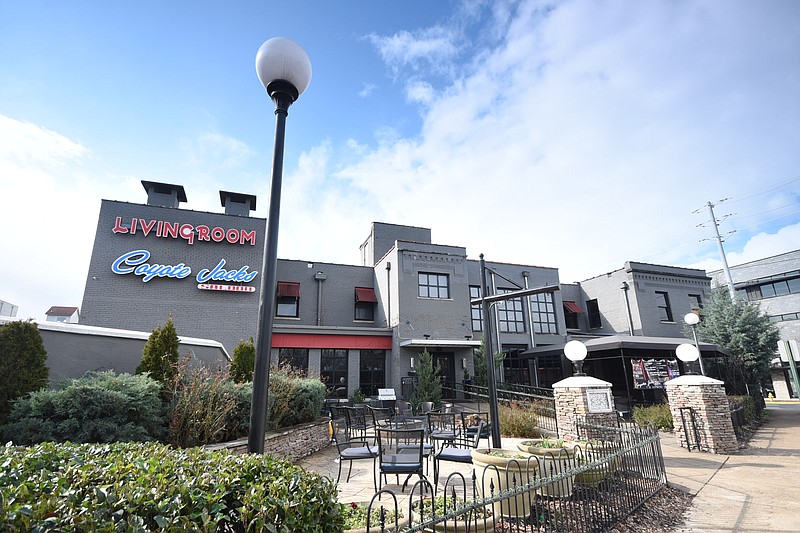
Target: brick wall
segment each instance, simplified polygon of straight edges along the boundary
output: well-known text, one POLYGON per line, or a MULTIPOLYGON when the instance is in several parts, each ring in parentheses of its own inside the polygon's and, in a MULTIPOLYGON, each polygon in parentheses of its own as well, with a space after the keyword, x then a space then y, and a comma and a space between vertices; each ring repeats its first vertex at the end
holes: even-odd
MULTIPOLYGON (((717 383, 681 384, 667 383, 667 394, 674 423, 676 440, 681 447, 688 447, 687 436, 683 428, 680 408, 689 407, 693 408, 695 422, 700 438, 700 449, 706 451, 717 454, 729 454, 738 451, 738 444, 731 420, 729 403, 722 383, 717 380, 709 380, 717 383)), ((690 440, 694 438, 691 426, 687 425, 690 440)), ((705 379, 699 376, 684 376, 705 379)))

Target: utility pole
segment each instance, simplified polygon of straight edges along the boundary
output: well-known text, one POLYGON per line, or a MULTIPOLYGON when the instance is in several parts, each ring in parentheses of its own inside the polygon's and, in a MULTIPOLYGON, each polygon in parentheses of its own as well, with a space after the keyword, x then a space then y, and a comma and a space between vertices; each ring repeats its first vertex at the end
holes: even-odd
MULTIPOLYGON (((723 245, 723 240, 719 232, 719 222, 716 218, 713 209, 715 205, 708 201, 707 205, 711 218, 720 255, 723 266, 723 270, 731 299, 735 299, 735 290, 729 266, 727 262, 725 251, 723 245)), ((720 203, 728 199, 727 197, 717 202, 720 203)), ((695 212, 699 212, 698 208, 695 212)), ((703 227, 703 224, 698 225, 703 227)))

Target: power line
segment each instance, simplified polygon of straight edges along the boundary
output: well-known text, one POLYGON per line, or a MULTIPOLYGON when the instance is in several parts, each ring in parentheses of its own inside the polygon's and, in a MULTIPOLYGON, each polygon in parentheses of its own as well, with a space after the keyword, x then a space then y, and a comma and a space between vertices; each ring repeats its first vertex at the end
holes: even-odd
POLYGON ((766 190, 752 194, 753 195, 742 197, 736 197, 731 199, 732 202, 744 201, 776 190, 782 188, 795 182, 800 181, 800 175, 786 182, 766 190))

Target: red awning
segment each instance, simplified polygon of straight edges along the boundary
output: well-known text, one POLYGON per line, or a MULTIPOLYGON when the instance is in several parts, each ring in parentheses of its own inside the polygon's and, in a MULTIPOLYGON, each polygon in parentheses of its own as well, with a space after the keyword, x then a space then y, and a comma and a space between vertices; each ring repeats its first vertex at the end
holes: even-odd
POLYGON ((378 301, 373 288, 355 287, 355 302, 366 302, 377 303, 378 301))
POLYGON ((577 314, 583 314, 585 311, 579 306, 574 302, 570 301, 563 301, 563 307, 569 311, 569 312, 577 314))
POLYGON ((277 348, 304 348, 357 349, 392 349, 392 336, 362 335, 323 335, 305 334, 273 333, 272 340, 272 347, 277 348))
POLYGON ((277 282, 277 293, 278 297, 300 298, 300 283, 284 282, 277 282))

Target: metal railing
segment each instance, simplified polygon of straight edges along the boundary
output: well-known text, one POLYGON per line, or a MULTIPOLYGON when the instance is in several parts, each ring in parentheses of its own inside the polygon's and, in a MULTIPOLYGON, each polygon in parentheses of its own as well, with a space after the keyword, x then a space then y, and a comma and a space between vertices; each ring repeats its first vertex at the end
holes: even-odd
MULTIPOLYGON (((498 402, 502 405, 519 407, 533 410, 537 417, 539 427, 549 432, 557 433, 558 429, 556 418, 555 402, 552 389, 546 389, 521 385, 502 384, 498 387, 497 394, 498 402)), ((473 401, 479 401, 488 402, 489 392, 487 387, 473 384, 457 384, 454 390, 461 391, 463 398, 473 401)))
MULTIPOLYGON (((651 427, 643 428, 626 424, 621 427, 596 426, 583 424, 578 430, 583 434, 603 435, 604 440, 580 441, 558 452, 535 455, 520 453, 518 457, 503 457, 486 453, 473 454, 473 472, 470 479, 457 472, 450 475, 442 487, 436 487, 426 480, 420 480, 413 486, 408 505, 401 510, 395 495, 387 490, 377 493, 370 504, 371 509, 385 508, 395 512, 402 511, 404 519, 396 524, 383 518, 386 513, 373 511, 375 517, 367 533, 393 531, 411 532, 434 531, 468 533, 490 531, 509 533, 562 531, 567 532, 604 532, 625 518, 666 485, 666 473, 657 429, 651 427)), ((513 455, 513 451, 507 450, 504 455, 513 455)))

